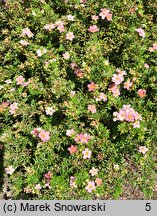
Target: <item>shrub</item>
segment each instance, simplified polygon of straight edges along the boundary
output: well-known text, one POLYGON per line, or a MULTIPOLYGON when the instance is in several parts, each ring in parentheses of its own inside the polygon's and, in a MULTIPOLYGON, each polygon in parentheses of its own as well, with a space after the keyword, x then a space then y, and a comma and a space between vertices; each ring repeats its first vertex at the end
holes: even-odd
MULTIPOLYGON (((16 199, 116 199, 125 197, 125 188, 141 191, 141 195, 132 194, 134 199, 149 198, 155 198, 155 179, 156 133, 157 129, 156 122, 157 83, 156 76, 156 54, 157 50, 156 33, 156 5, 154 1, 139 0, 135 2, 118 0, 114 1, 77 0, 53 1, 46 0, 32 1, 9 0, 1 2, 0 14, 2 18, 0 25, 2 30, 0 46, 1 77, 0 84, 0 109, 1 129, 0 140, 4 147, 4 158, 5 178, 9 185, 9 191, 3 190, 7 196, 16 199)), ((127 200, 130 196, 128 190, 127 200)))

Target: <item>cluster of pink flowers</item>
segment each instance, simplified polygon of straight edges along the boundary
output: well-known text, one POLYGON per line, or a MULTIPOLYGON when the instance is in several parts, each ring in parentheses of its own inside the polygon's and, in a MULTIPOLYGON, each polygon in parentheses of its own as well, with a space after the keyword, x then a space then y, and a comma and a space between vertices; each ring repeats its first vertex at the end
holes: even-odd
POLYGON ((88 181, 88 183, 86 187, 84 188, 90 193, 97 188, 95 187, 98 186, 102 185, 102 179, 100 178, 96 178, 96 180, 94 181, 88 181), (95 184, 96 182, 96 186, 95 184))
POLYGON ((112 120, 117 121, 124 121, 124 120, 128 122, 133 122, 134 124, 133 123, 134 128, 141 126, 139 125, 139 121, 143 120, 142 119, 141 115, 132 108, 131 105, 123 105, 123 107, 118 111, 120 112, 115 112, 113 113, 114 119, 112 120))
POLYGON ((74 137, 75 142, 80 142, 86 144, 91 138, 91 136, 86 133, 85 134, 81 133, 80 134, 76 134, 75 139, 74 137))
POLYGON ((107 96, 102 92, 101 91, 98 97, 95 97, 94 95, 95 100, 98 101, 105 101, 103 102, 107 101, 107 96))
POLYGON ((10 109, 9 110, 10 114, 15 114, 17 109, 18 109, 18 103, 14 102, 14 103, 10 105, 10 109))
POLYGON ((95 25, 91 26, 90 26, 88 30, 88 31, 92 33, 100 31, 99 30, 99 28, 95 25))
POLYGON ((70 65, 71 67, 74 71, 75 75, 79 77, 79 78, 83 78, 84 74, 82 70, 78 67, 77 63, 71 63, 70 65))
POLYGON ((33 37, 33 35, 34 35, 28 27, 23 29, 22 30, 22 35, 20 36, 25 36, 25 35, 29 38, 33 37))
POLYGON ((50 138, 50 133, 40 128, 34 128, 32 132, 31 130, 31 134, 37 137, 38 137, 44 142, 48 141, 50 138))
POLYGON ((136 31, 139 35, 140 36, 144 38, 145 36, 145 32, 142 28, 138 28, 137 30, 136 28, 136 31))
POLYGON ((47 24, 44 26, 44 29, 49 31, 55 28, 57 26, 55 24, 51 23, 47 24))
POLYGON ((99 16, 101 16, 102 19, 105 19, 106 17, 107 21, 111 21, 112 19, 112 14, 109 9, 103 8, 102 8, 100 13, 99 16))
MULTIPOLYGON (((109 91, 111 91, 114 97, 118 97, 120 95, 120 91, 118 87, 118 85, 119 85, 124 81, 124 77, 126 74, 126 72, 122 70, 118 69, 115 71, 118 73, 113 74, 112 81, 113 82, 109 87, 109 91)), ((125 83, 125 85, 129 85, 127 84, 131 85, 129 83, 125 83)))
POLYGON ((25 80, 25 78, 21 75, 16 78, 17 85, 20 85, 24 86, 24 87, 29 85, 31 81, 30 80, 26 82, 24 82, 25 80))
POLYGON ((149 47, 149 51, 152 52, 156 51, 157 49, 157 43, 155 43, 151 46, 153 47, 149 47))

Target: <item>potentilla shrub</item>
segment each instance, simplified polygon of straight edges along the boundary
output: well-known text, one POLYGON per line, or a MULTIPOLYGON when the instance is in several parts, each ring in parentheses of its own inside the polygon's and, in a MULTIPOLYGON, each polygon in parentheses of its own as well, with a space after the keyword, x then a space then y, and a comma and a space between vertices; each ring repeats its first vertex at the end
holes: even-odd
POLYGON ((157 94, 156 61, 157 45, 156 36, 157 32, 156 25, 156 5, 154 1, 147 2, 143 0, 134 2, 127 0, 123 1, 117 0, 96 1, 92 0, 61 0, 52 1, 46 0, 34 1, 7 0, 0 3, 1 26, 0 55, 0 96, 0 148, 4 150, 4 165, 3 169, 4 180, 9 185, 1 189, 6 198, 21 199, 106 199, 133 198, 137 199, 154 198, 156 189, 155 180, 156 132, 156 110, 157 94), (130 191, 138 191, 130 197, 130 191))

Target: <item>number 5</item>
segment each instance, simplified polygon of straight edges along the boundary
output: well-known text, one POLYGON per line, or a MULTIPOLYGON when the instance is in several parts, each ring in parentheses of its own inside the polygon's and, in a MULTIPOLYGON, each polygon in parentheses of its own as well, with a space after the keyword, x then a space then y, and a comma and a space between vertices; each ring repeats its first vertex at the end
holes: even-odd
POLYGON ((150 211, 151 209, 151 203, 146 203, 145 209, 146 211, 150 211))

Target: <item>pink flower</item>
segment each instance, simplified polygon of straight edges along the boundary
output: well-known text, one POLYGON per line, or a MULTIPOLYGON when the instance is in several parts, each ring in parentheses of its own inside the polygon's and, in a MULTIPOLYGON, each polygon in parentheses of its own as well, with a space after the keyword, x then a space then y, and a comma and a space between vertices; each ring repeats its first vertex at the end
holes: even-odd
POLYGON ((98 174, 98 169, 97 169, 93 167, 91 167, 93 168, 89 170, 91 171, 89 171, 92 177, 93 176, 94 176, 98 174))
POLYGON ((95 25, 91 26, 90 26, 88 30, 88 31, 93 32, 91 33, 98 32, 99 31, 98 27, 95 25))
POLYGON ((32 132, 31 130, 31 134, 37 137, 38 136, 40 131, 41 131, 41 128, 34 128, 32 132))
POLYGON ((90 194, 95 188, 95 182, 93 181, 89 181, 87 186, 85 188, 90 194))
POLYGON ((68 60, 70 57, 70 56, 69 52, 65 52, 63 55, 64 59, 68 60))
POLYGON ((66 133, 67 136, 72 136, 74 133, 75 132, 74 129, 70 129, 72 130, 67 130, 66 133))
POLYGON ((122 121, 125 120, 126 116, 126 113, 122 108, 117 115, 118 120, 122 121))
POLYGON ((84 75, 83 71, 79 68, 75 68, 75 72, 76 76, 81 77, 79 78, 83 78, 84 75))
POLYGON ((147 154, 146 153, 149 149, 145 146, 140 146, 139 148, 139 152, 143 154, 147 154))
POLYGON ((127 74, 125 70, 121 70, 117 68, 116 71, 118 74, 119 75, 123 76, 126 75, 127 75, 127 74))
POLYGON ((17 85, 22 85, 25 79, 23 76, 18 76, 16 79, 17 85))
POLYGON ((132 112, 128 112, 130 113, 126 113, 126 115, 125 120, 129 122, 134 122, 135 118, 135 117, 132 112))
POLYGON ((92 152, 87 148, 82 152, 83 155, 83 159, 87 159, 88 157, 88 160, 91 156, 92 152))
POLYGON ((150 66, 146 63, 145 62, 144 67, 148 69, 150 66))
POLYGON ((91 136, 86 133, 84 134, 80 134, 80 142, 84 143, 85 145, 89 140, 90 138, 91 140, 91 136))
POLYGON ((47 142, 50 138, 50 135, 49 137, 50 133, 44 130, 41 130, 38 136, 39 136, 40 139, 45 142, 46 140, 47 142))
POLYGON ((98 186, 102 185, 102 179, 100 178, 96 178, 95 182, 97 185, 98 186))
POLYGON ((49 182, 52 176, 51 171, 48 171, 48 172, 44 174, 44 176, 48 182, 49 182))
POLYGON ((89 111, 94 114, 95 112, 96 114, 96 106, 94 105, 88 105, 88 111, 89 111))
POLYGON ((15 114, 17 109, 18 109, 18 103, 14 102, 14 103, 10 105, 10 109, 9 110, 10 114, 15 114))
POLYGON ((45 30, 49 30, 49 31, 55 28, 57 26, 55 24, 49 23, 51 24, 46 24, 44 27, 45 30))
POLYGON ((135 121, 133 124, 133 128, 140 128, 140 122, 139 121, 135 121))
POLYGON ((66 16, 69 21, 74 21, 74 16, 70 15, 68 15, 66 16))
POLYGON ((35 189, 37 190, 41 190, 41 185, 40 184, 36 184, 35 189))
POLYGON ((66 35, 66 39, 72 41, 74 39, 74 35, 73 32, 68 32, 66 35))
POLYGON ((26 35, 28 38, 34 37, 32 36, 35 34, 32 33, 28 27, 26 29, 25 27, 22 31, 22 36, 26 35))
POLYGON ((101 16, 102 19, 106 19, 105 18, 109 21, 113 20, 112 19, 112 13, 109 12, 111 11, 105 8, 102 8, 100 13, 99 16, 101 16))
POLYGON ((71 154, 75 154, 78 150, 76 146, 72 145, 70 145, 72 146, 68 148, 68 150, 70 153, 71 154))
POLYGON ((57 29, 58 29, 60 33, 64 32, 65 28, 64 30, 64 25, 58 25, 57 29))
POLYGON ((132 85, 132 81, 131 83, 130 80, 126 80, 128 81, 124 82, 124 88, 129 90, 132 85))
POLYGON ((113 74, 112 81, 116 84, 114 85, 119 85, 122 81, 123 83, 124 78, 123 75, 119 74, 113 74))
POLYGON ((152 46, 152 47, 154 51, 157 50, 157 43, 154 43, 152 46))
POLYGON ((110 90, 108 91, 111 91, 114 97, 118 97, 120 95, 120 91, 116 85, 114 85, 108 89, 110 90))
POLYGON ((26 40, 20 40, 20 44, 26 46, 29 44, 26 40))
POLYGON ((10 167, 5 168, 5 172, 10 175, 12 175, 15 170, 12 166, 8 166, 10 167))
POLYGON ((96 21, 100 18, 98 16, 94 15, 92 16, 92 20, 96 21))
POLYGON ((139 89, 138 91, 138 95, 142 98, 146 96, 146 90, 142 89, 139 89))
POLYGON ((72 187, 76 188, 77 186, 75 182, 76 178, 73 176, 71 176, 70 179, 70 187, 72 187))
POLYGON ((136 29, 137 33, 138 31, 139 36, 144 37, 145 37, 145 31, 141 28, 136 29))
POLYGON ((101 101, 101 100, 105 102, 106 100, 107 102, 107 97, 102 91, 99 96, 99 97, 96 98, 96 101, 101 101))
POLYGON ((89 91, 95 91, 97 87, 97 85, 93 82, 89 83, 87 86, 89 91))

